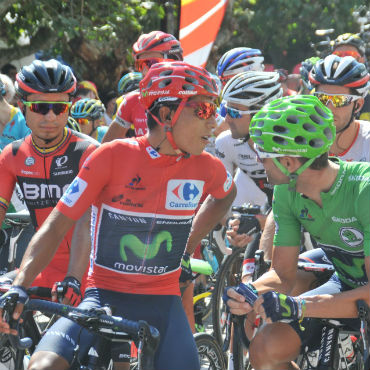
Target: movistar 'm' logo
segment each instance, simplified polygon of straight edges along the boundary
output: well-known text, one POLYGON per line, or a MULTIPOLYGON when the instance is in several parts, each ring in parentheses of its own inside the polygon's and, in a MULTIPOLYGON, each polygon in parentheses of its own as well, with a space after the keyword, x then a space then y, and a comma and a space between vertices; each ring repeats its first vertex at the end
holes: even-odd
POLYGON ((155 257, 158 253, 161 245, 164 241, 166 244, 167 253, 172 250, 172 238, 171 234, 167 231, 160 231, 154 238, 151 244, 145 244, 136 236, 132 234, 128 234, 123 236, 120 241, 120 254, 123 261, 127 261, 127 257, 125 249, 126 248, 130 249, 137 257, 142 258, 151 259, 155 257))

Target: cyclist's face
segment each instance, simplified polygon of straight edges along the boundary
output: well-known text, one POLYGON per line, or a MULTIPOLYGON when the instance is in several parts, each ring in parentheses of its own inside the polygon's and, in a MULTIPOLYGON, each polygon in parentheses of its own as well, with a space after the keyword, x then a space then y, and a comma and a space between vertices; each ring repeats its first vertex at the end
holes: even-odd
MULTIPOLYGON (((182 110, 173 128, 173 135, 175 142, 179 149, 193 155, 197 155, 201 154, 207 144, 213 133, 213 131, 216 126, 215 116, 211 115, 208 119, 199 118, 196 113, 197 108, 193 106, 185 106, 182 110)), ((202 103, 200 102, 214 103, 214 99, 207 97, 198 95, 191 99, 189 99, 189 102, 194 103, 202 103)))
MULTIPOLYGON (((44 115, 40 113, 32 112, 30 107, 23 106, 25 110, 25 116, 27 124, 32 132, 32 136, 36 144, 43 147, 51 147, 58 143, 63 136, 63 130, 67 122, 69 111, 56 115, 51 108, 48 113, 44 115)), ((67 102, 69 101, 69 95, 65 93, 46 93, 42 94, 33 94, 29 95, 27 101, 67 102)), ((22 103, 20 103, 21 107, 22 103)))
MULTIPOLYGON (((236 139, 245 137, 249 132, 249 127, 251 119, 251 115, 249 114, 240 114, 240 118, 232 118, 230 114, 227 114, 224 122, 228 124, 232 134, 232 138, 236 139)), ((251 109, 243 105, 234 103, 227 103, 227 107, 233 109, 239 110, 242 113, 251 109)))
MULTIPOLYGON (((159 58, 163 59, 164 57, 162 53, 157 51, 148 51, 150 52, 145 52, 139 55, 138 58, 139 59, 144 59, 159 58)), ((147 73, 149 69, 147 66, 143 66, 143 68, 141 72, 144 78, 147 73)))
MULTIPOLYGON (((355 111, 361 108, 365 99, 361 98, 352 102, 348 105, 343 107, 337 107, 339 108, 334 107, 331 101, 327 102, 327 107, 332 111, 334 118, 334 123, 336 127, 337 131, 339 131, 346 126, 350 119, 355 105, 356 105, 355 111)), ((316 92, 321 92, 329 94, 347 94, 352 95, 351 90, 347 87, 332 85, 320 85, 316 88, 316 92)))

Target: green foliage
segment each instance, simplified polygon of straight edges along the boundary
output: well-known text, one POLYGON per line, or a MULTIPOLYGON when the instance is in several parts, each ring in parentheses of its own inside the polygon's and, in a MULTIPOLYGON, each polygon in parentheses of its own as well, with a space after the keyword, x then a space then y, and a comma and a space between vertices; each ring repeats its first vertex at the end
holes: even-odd
POLYGON ((313 51, 310 47, 310 43, 321 41, 314 33, 316 29, 322 29, 335 28, 333 37, 346 32, 359 32, 358 25, 354 20, 351 13, 356 6, 363 4, 362 0, 272 0, 233 0, 229 7, 217 41, 217 45, 210 60, 214 63, 225 51, 238 46, 254 47, 262 50, 267 63, 272 63, 277 67, 290 68, 305 59, 313 55, 313 51))
POLYGON ((127 70, 132 63, 131 50, 132 45, 141 33, 149 32, 155 29, 160 29, 162 20, 165 16, 165 8, 156 1, 120 0, 12 0, 7 8, 0 8, 1 23, 0 30, 0 40, 6 43, 7 49, 0 55, 0 65, 17 58, 28 55, 40 50, 44 51, 46 58, 61 55, 65 61, 72 65, 80 78, 97 81, 103 88, 116 85, 122 71, 127 70), (19 46, 19 39, 24 36, 29 37, 31 41, 29 45, 19 46))

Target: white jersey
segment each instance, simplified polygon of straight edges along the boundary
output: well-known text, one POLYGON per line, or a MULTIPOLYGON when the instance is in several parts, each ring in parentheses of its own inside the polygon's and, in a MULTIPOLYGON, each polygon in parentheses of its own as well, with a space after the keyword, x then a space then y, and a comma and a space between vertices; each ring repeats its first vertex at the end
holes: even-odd
POLYGON ((234 173, 235 167, 237 170, 234 179, 238 190, 236 199, 234 201, 233 205, 240 205, 244 203, 249 203, 261 205, 266 204, 266 192, 272 197, 272 186, 268 184, 266 174, 262 163, 257 161, 256 154, 250 147, 248 143, 238 139, 233 140, 230 129, 221 133, 216 139, 216 155, 223 163, 229 173, 234 173))
POLYGON ((337 155, 341 160, 346 161, 359 161, 370 162, 370 122, 368 121, 358 120, 359 126, 357 134, 355 139, 349 148, 344 152, 337 155))

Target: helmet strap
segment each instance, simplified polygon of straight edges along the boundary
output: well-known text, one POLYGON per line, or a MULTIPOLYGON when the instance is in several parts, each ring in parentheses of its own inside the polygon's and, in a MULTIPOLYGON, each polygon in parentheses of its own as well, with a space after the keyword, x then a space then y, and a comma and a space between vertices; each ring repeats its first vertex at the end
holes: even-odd
POLYGON ((354 120, 355 116, 355 114, 356 104, 354 104, 352 111, 351 116, 348 122, 344 127, 339 130, 336 131, 336 134, 342 133, 344 131, 349 127, 354 120))
POLYGON ((295 191, 296 189, 296 183, 299 175, 305 170, 313 163, 316 158, 315 156, 315 158, 311 158, 306 162, 299 168, 294 172, 290 173, 278 160, 277 158, 272 158, 273 161, 276 166, 284 175, 288 176, 290 181, 289 182, 288 190, 291 191, 295 191))

